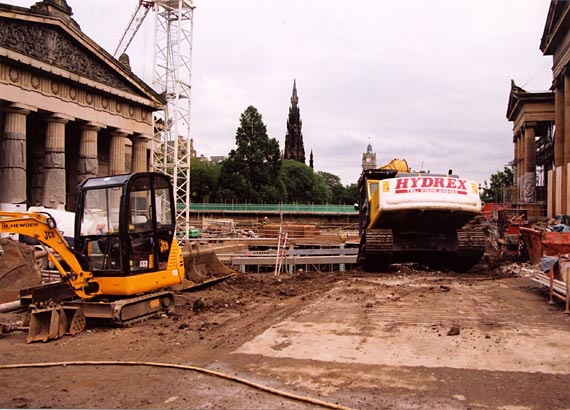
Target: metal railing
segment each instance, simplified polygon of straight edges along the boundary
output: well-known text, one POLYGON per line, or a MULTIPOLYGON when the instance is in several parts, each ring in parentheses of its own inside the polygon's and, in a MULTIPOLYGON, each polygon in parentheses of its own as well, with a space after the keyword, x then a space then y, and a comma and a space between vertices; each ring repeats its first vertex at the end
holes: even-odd
POLYGON ((326 204, 322 205, 312 204, 258 204, 236 203, 190 203, 190 211, 240 212, 266 212, 277 213, 281 212, 288 213, 311 213, 320 214, 324 213, 337 214, 350 214, 354 215, 358 214, 353 205, 336 205, 326 204))

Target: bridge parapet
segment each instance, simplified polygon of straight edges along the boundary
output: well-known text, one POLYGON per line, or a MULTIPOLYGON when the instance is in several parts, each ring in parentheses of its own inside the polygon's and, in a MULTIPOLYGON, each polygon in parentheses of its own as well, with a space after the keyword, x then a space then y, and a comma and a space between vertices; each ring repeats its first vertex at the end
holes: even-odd
POLYGON ((258 204, 236 203, 190 203, 190 212, 202 212, 241 213, 262 213, 277 214, 281 213, 300 214, 311 214, 350 215, 357 216, 358 214, 353 205, 309 204, 258 204))

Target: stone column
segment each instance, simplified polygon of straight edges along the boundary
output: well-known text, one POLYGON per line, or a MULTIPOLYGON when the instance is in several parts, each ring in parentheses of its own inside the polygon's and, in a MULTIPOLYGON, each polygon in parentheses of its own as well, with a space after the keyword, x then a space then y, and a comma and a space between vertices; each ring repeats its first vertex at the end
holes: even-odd
POLYGON ((131 137, 132 143, 132 164, 131 168, 132 172, 143 172, 148 170, 147 157, 147 150, 148 142, 150 139, 149 137, 141 134, 138 134, 131 137))
POLYGON ((555 204, 556 196, 555 198, 556 184, 556 175, 555 170, 548 171, 547 188, 547 217, 550 218, 555 215, 555 204))
POLYGON ((536 123, 526 123, 524 129, 524 165, 523 188, 523 198, 524 202, 534 202, 536 199, 536 156, 535 135, 536 123))
POLYGON ((43 144, 38 143, 33 146, 32 159, 31 157, 32 162, 30 165, 31 175, 30 200, 30 204, 34 206, 38 206, 42 203, 43 197, 44 160, 45 152, 45 143, 43 144))
POLYGON ((14 104, 6 108, 6 112, 3 135, 0 136, 0 209, 11 211, 25 211, 27 198, 26 186, 27 182, 26 175, 26 169, 27 165, 26 156, 26 117, 34 108, 18 104, 14 104))
POLYGON ((516 137, 517 141, 517 163, 516 186, 516 201, 522 200, 523 183, 524 167, 524 147, 521 135, 521 131, 519 130, 516 137))
POLYGON ((515 187, 517 183, 518 171, 519 167, 518 162, 518 134, 514 132, 513 137, 513 143, 514 151, 513 155, 514 155, 513 159, 513 163, 514 167, 513 166, 514 182, 515 187))
MULTIPOLYGON (((513 177, 514 179, 513 184, 516 189, 517 183, 518 177, 518 145, 517 136, 516 132, 513 136, 514 153, 513 164, 513 177)), ((515 199, 513 196, 513 200, 515 199)))
POLYGON ((562 174, 562 182, 561 198, 562 206, 561 213, 565 214, 569 211, 568 204, 568 193, 569 191, 567 185, 568 183, 567 166, 570 162, 570 73, 567 68, 564 73, 564 96, 563 103, 564 117, 563 124, 564 146, 563 150, 564 154, 562 174))
POLYGON ((562 213, 562 193, 563 179, 564 159, 564 151, 565 147, 564 134, 564 94, 565 85, 564 82, 564 76, 560 75, 554 82, 555 90, 555 124, 554 147, 554 168, 555 182, 553 185, 553 190, 549 192, 549 196, 552 195, 552 203, 553 207, 552 211, 553 215, 562 213))
POLYGON ((126 152, 125 147, 125 139, 128 133, 118 130, 111 133, 111 138, 109 156, 109 174, 112 175, 125 174, 125 156, 126 152))
POLYGON ((559 167, 564 165, 564 148, 565 144, 564 133, 564 113, 564 80, 560 78, 554 82, 555 88, 555 124, 554 147, 554 164, 555 168, 559 167))
POLYGON ((81 136, 79 150, 78 173, 78 185, 82 183, 85 179, 98 176, 98 156, 97 145, 98 131, 103 127, 98 124, 88 123, 81 127, 81 136))
POLYGON ((58 113, 51 116, 47 121, 44 164, 43 193, 42 205, 47 208, 60 209, 65 209, 66 199, 66 183, 65 156, 65 125, 74 118, 58 113))

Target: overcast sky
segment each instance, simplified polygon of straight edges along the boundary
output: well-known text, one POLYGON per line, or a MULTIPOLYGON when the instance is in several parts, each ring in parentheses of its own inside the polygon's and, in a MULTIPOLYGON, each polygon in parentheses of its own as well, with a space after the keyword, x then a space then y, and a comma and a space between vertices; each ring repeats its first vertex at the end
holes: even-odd
MULTIPOLYGON (((552 58, 543 56, 539 48, 549 6, 548 0, 485 0, 469 1, 447 0, 351 0, 195 0, 192 78, 191 132, 199 155, 227 155, 235 146, 235 135, 241 113, 251 104, 259 110, 271 138, 277 138, 283 150, 293 82, 296 78, 307 163, 310 150, 314 152, 315 169, 339 175, 345 185, 356 182, 360 174, 362 155, 370 141, 380 166, 393 158, 404 158, 414 170, 445 172, 451 168, 459 175, 481 183, 513 159, 512 125, 505 117, 511 80, 529 91, 546 90, 550 87, 552 58)), ((67 0, 84 32, 109 52, 113 52, 139 0, 67 0)), ((129 52, 134 72, 150 84, 152 80, 152 26, 149 22, 138 33, 129 52)), ((27 7, 36 1, 3 1, 27 7)))

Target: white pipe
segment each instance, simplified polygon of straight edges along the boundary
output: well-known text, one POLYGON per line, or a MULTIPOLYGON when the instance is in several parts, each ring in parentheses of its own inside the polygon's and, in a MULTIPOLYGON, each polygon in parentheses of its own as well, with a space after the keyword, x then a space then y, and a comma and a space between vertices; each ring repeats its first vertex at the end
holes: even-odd
POLYGON ((1 304, 0 305, 0 313, 5 313, 17 310, 21 308, 22 306, 20 301, 18 300, 19 301, 8 302, 1 304))

